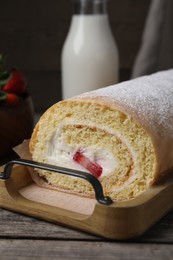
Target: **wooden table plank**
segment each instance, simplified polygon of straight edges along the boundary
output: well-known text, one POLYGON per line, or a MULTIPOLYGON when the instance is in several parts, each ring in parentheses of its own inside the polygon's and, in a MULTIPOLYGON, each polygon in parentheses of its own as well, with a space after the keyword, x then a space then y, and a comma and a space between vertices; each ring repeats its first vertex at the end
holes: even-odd
POLYGON ((173 251, 172 245, 141 244, 137 244, 102 242, 93 242, 69 241, 71 242, 63 241, 51 241, 39 240, 35 241, 31 240, 14 240, 12 239, 7 241, 5 240, 0 240, 0 244, 1 260, 6 259, 10 260, 19 259, 58 259, 58 260, 65 259, 69 260, 71 259, 75 260, 80 259, 86 260, 97 259, 102 259, 106 260, 116 259, 151 260, 155 259, 160 260, 167 259, 172 259, 173 251))
POLYGON ((44 260, 49 259, 67 260, 74 259, 76 260, 81 259, 95 259, 93 260, 101 259, 122 259, 145 260, 156 259, 160 260, 165 259, 172 259, 173 251, 172 242, 173 244, 173 210, 160 221, 156 224, 142 236, 128 241, 111 241, 94 236, 65 227, 64 227, 26 216, 6 210, 0 209, 0 260, 31 259, 40 259, 44 260))
MULTIPOLYGON (((8 211, 9 210, 0 209, 0 238, 12 238, 47 239, 51 240, 55 239, 64 240, 73 240, 104 241, 108 241, 108 240, 93 235, 87 234, 83 232, 77 231, 67 227, 62 227, 62 226, 46 222, 45 221, 8 211)), ((129 240, 127 241, 131 242, 146 243, 173 243, 173 211, 172 211, 168 214, 161 220, 151 228, 143 235, 140 237, 129 240)))

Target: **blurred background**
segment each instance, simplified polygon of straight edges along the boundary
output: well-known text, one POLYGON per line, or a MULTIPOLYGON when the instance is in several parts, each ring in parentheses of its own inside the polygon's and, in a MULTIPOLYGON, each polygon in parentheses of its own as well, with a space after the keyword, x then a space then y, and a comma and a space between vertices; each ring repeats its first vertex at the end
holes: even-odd
MULTIPOLYGON (((13 1, 8 0, 0 2, 0 7, 1 12, 0 19, 0 53, 7 54, 7 65, 9 68, 15 66, 26 74, 29 84, 28 88, 34 103, 35 111, 41 113, 46 110, 49 106, 61 99, 61 69, 60 64, 62 47, 64 43, 70 24, 72 12, 72 5, 70 0, 53 0, 49 1, 45 0, 17 0, 13 1)), ((108 2, 108 11, 111 28, 117 43, 120 59, 120 81, 130 79, 135 59, 140 47, 143 31, 151 0, 113 0, 108 2)))

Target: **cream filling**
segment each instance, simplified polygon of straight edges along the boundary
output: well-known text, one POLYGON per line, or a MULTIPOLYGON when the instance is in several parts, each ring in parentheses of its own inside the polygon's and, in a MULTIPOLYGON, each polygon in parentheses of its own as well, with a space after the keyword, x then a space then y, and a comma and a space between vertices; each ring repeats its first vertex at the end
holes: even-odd
MULTIPOLYGON (((110 151, 106 150, 100 149, 94 145, 89 147, 81 147, 78 145, 74 145, 72 146, 66 143, 63 136, 62 126, 53 134, 51 139, 46 148, 45 156, 47 159, 47 163, 48 163, 62 167, 69 168, 90 173, 90 172, 72 159, 74 155, 79 149, 82 150, 83 154, 93 162, 97 162, 101 166, 103 170, 101 177, 107 176, 109 174, 118 167, 118 161, 115 157, 110 151)), ((128 142, 121 134, 106 128, 102 129, 114 135, 116 134, 119 139, 127 146, 133 158, 134 166, 136 161, 137 157, 135 152, 132 148, 128 142)), ((123 185, 118 188, 113 188, 113 190, 121 190, 125 188, 137 178, 137 167, 135 166, 133 173, 127 181, 123 185)), ((129 163, 130 165, 130 160, 129 163)))
POLYGON ((87 172, 89 173, 90 172, 73 160, 73 157, 76 152, 80 149, 82 151, 83 155, 87 157, 91 162, 95 162, 97 163, 102 167, 103 171, 101 177, 106 176, 115 169, 118 165, 118 163, 115 157, 111 152, 107 150, 101 149, 93 145, 94 146, 86 147, 81 147, 78 145, 74 145, 72 146, 66 143, 64 139, 62 131, 59 128, 59 130, 55 132, 50 141, 47 145, 45 157, 47 158, 47 163, 48 163, 62 167, 69 168, 81 171, 87 172))

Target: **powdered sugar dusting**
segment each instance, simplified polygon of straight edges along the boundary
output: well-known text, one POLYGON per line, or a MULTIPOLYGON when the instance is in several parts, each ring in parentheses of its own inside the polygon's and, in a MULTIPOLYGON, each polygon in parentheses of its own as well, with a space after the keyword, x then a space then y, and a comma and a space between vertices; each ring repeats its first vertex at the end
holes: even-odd
POLYGON ((157 135, 162 136, 170 134, 173 138, 173 69, 169 70, 155 73, 149 76, 144 76, 104 88, 99 89, 94 91, 88 92, 78 96, 78 98, 94 98, 98 97, 102 100, 107 100, 107 98, 116 105, 118 105, 124 111, 128 111, 128 113, 135 117, 142 124, 147 125, 149 129, 153 131, 157 135))

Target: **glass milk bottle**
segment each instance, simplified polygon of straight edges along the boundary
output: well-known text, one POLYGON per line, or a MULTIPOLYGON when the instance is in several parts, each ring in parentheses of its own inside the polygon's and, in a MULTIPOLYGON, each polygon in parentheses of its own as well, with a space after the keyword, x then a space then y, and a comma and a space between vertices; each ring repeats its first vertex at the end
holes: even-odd
POLYGON ((74 14, 73 14, 69 31, 63 47, 61 60, 62 78, 62 98, 66 99, 76 95, 102 87, 117 83, 118 79, 119 64, 117 47, 110 28, 106 7, 107 3, 107 0, 73 0, 74 8, 74 14))

